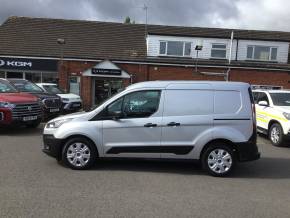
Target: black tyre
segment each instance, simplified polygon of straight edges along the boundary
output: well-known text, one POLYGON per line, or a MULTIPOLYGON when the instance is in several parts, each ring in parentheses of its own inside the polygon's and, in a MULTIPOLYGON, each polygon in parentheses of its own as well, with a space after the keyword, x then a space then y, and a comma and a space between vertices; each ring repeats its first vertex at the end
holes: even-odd
POLYGON ((203 153, 201 159, 203 169, 207 171, 209 174, 218 177, 228 176, 234 167, 236 163, 236 158, 234 153, 231 147, 226 144, 222 142, 217 142, 219 143, 214 143, 209 146, 203 153))
POLYGON ((272 145, 280 147, 281 146, 283 146, 284 141, 284 137, 283 130, 280 124, 276 123, 275 123, 271 125, 268 136, 270 141, 271 141, 272 145))
POLYGON ((27 126, 25 127, 32 128, 37 128, 41 122, 41 119, 31 122, 24 124, 27 126))
POLYGON ((90 168, 96 161, 98 154, 97 150, 94 144, 89 140, 83 137, 77 137, 71 139, 66 142, 63 148, 62 153, 62 160, 64 164, 73 169, 82 170, 90 168))

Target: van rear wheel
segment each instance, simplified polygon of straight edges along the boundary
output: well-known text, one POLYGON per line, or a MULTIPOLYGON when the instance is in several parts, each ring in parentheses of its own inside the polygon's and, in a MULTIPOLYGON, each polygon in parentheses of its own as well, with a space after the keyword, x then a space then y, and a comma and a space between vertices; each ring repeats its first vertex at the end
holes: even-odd
POLYGON ((95 146, 92 142, 87 139, 83 137, 78 137, 70 139, 66 142, 63 148, 62 155, 62 160, 64 164, 73 169, 82 170, 90 168, 96 161, 98 155, 97 150, 95 146))
POLYGON ((228 175, 232 170, 236 163, 236 159, 233 151, 231 147, 221 142, 217 143, 214 143, 209 146, 204 152, 201 159, 203 168, 204 169, 211 175, 218 177, 220 177, 228 175))

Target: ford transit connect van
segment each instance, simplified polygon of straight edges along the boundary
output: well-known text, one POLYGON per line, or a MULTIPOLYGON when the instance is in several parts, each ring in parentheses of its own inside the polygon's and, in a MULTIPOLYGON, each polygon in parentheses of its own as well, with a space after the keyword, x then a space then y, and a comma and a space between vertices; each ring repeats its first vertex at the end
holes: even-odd
POLYGON ((249 84, 234 82, 212 82, 206 81, 202 82, 188 81, 156 81, 138 83, 130 86, 95 109, 89 112, 59 117, 47 123, 44 129, 44 152, 60 160, 73 169, 86 169, 93 165, 97 158, 116 157, 152 158, 200 160, 205 170, 215 176, 224 176, 231 172, 237 161, 257 160, 260 156, 256 143, 256 127, 253 98, 249 84))

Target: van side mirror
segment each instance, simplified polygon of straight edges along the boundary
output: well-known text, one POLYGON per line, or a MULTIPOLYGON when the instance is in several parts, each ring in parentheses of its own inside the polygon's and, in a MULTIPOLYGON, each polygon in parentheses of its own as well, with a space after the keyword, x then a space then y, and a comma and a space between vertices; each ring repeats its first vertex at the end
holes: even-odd
POLYGON ((260 106, 269 106, 268 102, 266 101, 259 101, 258 104, 260 106))
POLYGON ((120 120, 118 119, 122 118, 122 111, 113 111, 109 113, 109 116, 111 116, 113 120, 120 120))

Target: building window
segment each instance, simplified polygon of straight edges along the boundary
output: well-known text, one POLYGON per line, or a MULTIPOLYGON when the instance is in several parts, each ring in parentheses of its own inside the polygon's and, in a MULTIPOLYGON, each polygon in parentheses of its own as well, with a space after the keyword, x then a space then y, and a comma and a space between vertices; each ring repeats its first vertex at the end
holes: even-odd
POLYGON ((160 42, 160 54, 165 55, 166 55, 166 50, 167 42, 162 42, 164 41, 160 42))
POLYGON ((25 75, 25 79, 35 83, 40 83, 41 81, 41 73, 39 72, 26 72, 25 75))
POLYGON ((212 44, 211 54, 211 58, 224 59, 226 58, 226 44, 212 44))
POLYGON ((6 77, 8 78, 12 78, 23 79, 24 78, 23 75, 24 75, 23 72, 7 72, 6 77))
POLYGON ((277 59, 277 53, 278 49, 277 47, 265 46, 261 46, 251 45, 247 47, 247 59, 251 60, 266 61, 276 61, 277 59))
POLYGON ((5 78, 5 72, 4 71, 0 71, 0 78, 5 78))
POLYGON ((191 52, 191 42, 175 41, 160 41, 160 45, 159 52, 160 55, 175 56, 190 56, 191 52))
POLYGON ((43 72, 42 75, 42 82, 45 83, 51 83, 58 84, 58 75, 57 73, 43 72))

